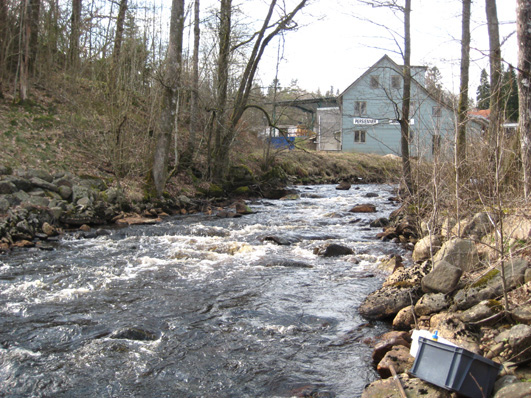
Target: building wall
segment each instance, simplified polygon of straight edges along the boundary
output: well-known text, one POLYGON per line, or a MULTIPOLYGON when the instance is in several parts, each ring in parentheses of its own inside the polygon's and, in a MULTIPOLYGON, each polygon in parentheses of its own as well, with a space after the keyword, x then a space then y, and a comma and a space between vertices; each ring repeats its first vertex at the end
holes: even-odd
POLYGON ((329 108, 317 108, 316 127, 316 131, 317 135, 316 140, 316 146, 317 150, 330 151, 341 151, 341 132, 340 109, 339 107, 331 107, 329 108))
MULTIPOLYGON (((403 83, 400 68, 389 57, 384 57, 347 89, 342 95, 341 107, 342 139, 342 151, 382 154, 392 154, 401 155, 400 146, 400 126, 396 120, 401 112, 402 90, 403 83)), ((422 156, 430 159, 439 148, 444 151, 451 150, 455 128, 454 113, 451 109, 440 104, 429 96, 426 92, 416 81, 412 81, 410 121, 412 135, 410 149, 411 156, 422 156)), ((418 79, 423 81, 418 73, 415 69, 418 79)))

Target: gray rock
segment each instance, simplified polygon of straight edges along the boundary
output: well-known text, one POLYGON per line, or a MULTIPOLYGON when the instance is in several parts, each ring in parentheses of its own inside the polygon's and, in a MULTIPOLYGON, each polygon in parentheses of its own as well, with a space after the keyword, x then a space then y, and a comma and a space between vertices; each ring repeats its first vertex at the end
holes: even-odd
POLYGON ((382 360, 378 363, 377 367, 377 371, 382 378, 386 378, 391 377, 392 373, 389 368, 393 366, 397 373, 404 373, 408 371, 413 366, 414 358, 410 355, 409 348, 402 345, 397 345, 393 347, 386 353, 382 360))
POLYGON ((28 180, 27 179, 15 176, 9 176, 6 180, 11 182, 16 186, 18 190, 22 190, 27 192, 34 188, 33 184, 28 180))
POLYGON ((18 191, 13 194, 13 195, 18 201, 20 203, 29 200, 30 196, 27 192, 23 191, 18 191))
POLYGON ((529 325, 519 324, 514 326, 510 329, 502 332, 495 339, 496 342, 506 342, 510 348, 513 361, 522 361, 531 358, 531 349, 528 348, 531 346, 531 326, 529 325))
POLYGON ((434 263, 443 260, 463 270, 464 272, 472 270, 479 266, 479 256, 474 242, 470 240, 458 238, 453 239, 445 242, 434 258, 434 263))
POLYGON ((58 192, 61 198, 65 200, 68 200, 72 195, 72 188, 67 185, 60 185, 58 188, 58 192))
POLYGON ((517 382, 504 387, 499 390, 494 396, 494 398, 529 398, 531 394, 530 395, 531 387, 531 382, 517 382))
POLYGON ((53 177, 51 174, 44 170, 38 169, 31 169, 27 170, 17 171, 18 176, 30 180, 35 177, 51 183, 53 181, 53 177))
POLYGON ((471 237, 475 239, 480 239, 487 234, 491 232, 494 227, 487 213, 482 212, 474 215, 472 218, 468 218, 458 223, 453 227, 451 232, 453 236, 464 237, 471 237))
POLYGON ((17 191, 17 189, 15 185, 12 182, 8 181, 0 181, 0 194, 11 194, 17 191))
POLYGON ((331 245, 327 246, 323 254, 324 257, 332 257, 336 256, 349 255, 354 253, 352 249, 348 247, 337 244, 329 244, 331 245))
POLYGON ((34 195, 30 196, 26 202, 34 206, 47 207, 49 206, 49 199, 45 197, 37 196, 32 196, 34 195))
POLYGON ((54 218, 52 219, 58 220, 65 215, 65 209, 64 209, 60 207, 51 207, 49 210, 50 215, 54 218))
POLYGON ((459 310, 465 310, 470 308, 484 300, 492 299, 497 297, 498 295, 494 289, 490 287, 480 288, 468 288, 468 287, 458 291, 454 297, 454 302, 459 310))
POLYGON ((531 304, 525 304, 521 306, 516 308, 511 312, 513 319, 517 322, 524 324, 531 325, 531 304))
POLYGON ((415 262, 420 262, 430 260, 435 253, 441 248, 441 240, 440 236, 434 235, 428 235, 418 241, 415 246, 412 257, 415 262))
POLYGON ((9 200, 3 195, 1 196, 0 197, 0 213, 5 213, 10 208, 11 204, 9 200))
POLYGON ((440 293, 431 293, 423 295, 415 305, 414 309, 417 315, 428 315, 439 312, 449 307, 448 302, 444 294, 440 293))
POLYGON ((418 295, 416 289, 406 288, 399 288, 391 286, 386 286, 368 295, 358 309, 360 315, 368 319, 377 320, 383 320, 395 316, 401 309, 411 305, 411 301, 416 302, 418 295))
POLYGON ((500 304, 494 301, 489 300, 485 300, 471 308, 457 315, 459 319, 465 323, 475 322, 486 319, 494 315, 499 312, 502 308, 500 304))
POLYGON ((424 277, 421 282, 422 290, 425 292, 434 292, 449 293, 456 288, 463 272, 460 268, 456 267, 449 263, 443 260, 441 260, 435 264, 433 270, 424 277))
POLYGON ((38 177, 33 177, 29 180, 33 185, 44 190, 46 190, 54 192, 58 192, 58 187, 54 184, 38 177))
MULTIPOLYGON (((524 279, 525 273, 528 268, 528 261, 524 258, 515 258, 510 260, 504 264, 504 272, 508 291, 509 290, 513 289, 520 285, 524 283, 524 279)), ((498 294, 503 294, 503 288, 502 277, 501 272, 496 277, 489 281, 488 285, 494 288, 498 294)), ((501 267, 499 266, 496 268, 501 271, 501 267)))

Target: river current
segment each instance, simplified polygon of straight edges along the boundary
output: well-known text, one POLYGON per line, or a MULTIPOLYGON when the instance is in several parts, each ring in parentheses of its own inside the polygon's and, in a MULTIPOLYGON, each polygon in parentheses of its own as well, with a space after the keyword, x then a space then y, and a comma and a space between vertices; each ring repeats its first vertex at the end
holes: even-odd
POLYGON ((366 384, 377 378, 371 363, 371 349, 366 341, 388 330, 385 324, 366 322, 357 312, 357 308, 366 295, 380 286, 382 279, 375 267, 381 258, 401 250, 397 245, 374 239, 378 231, 367 224, 376 218, 388 216, 396 206, 388 200, 394 187, 381 185, 361 185, 348 191, 337 191, 333 185, 299 186, 300 200, 259 200, 248 203, 254 213, 240 218, 219 218, 203 214, 171 217, 158 224, 113 230, 94 239, 76 239, 75 235, 65 235, 50 252, 36 249, 15 251, 0 257, 0 396, 19 397, 358 397, 366 384), (339 257, 324 257, 315 253, 332 242, 353 248, 355 254, 339 257), (348 212, 356 203, 375 203, 378 213, 358 214, 348 212), (378 197, 366 198, 367 193, 377 193, 378 197))

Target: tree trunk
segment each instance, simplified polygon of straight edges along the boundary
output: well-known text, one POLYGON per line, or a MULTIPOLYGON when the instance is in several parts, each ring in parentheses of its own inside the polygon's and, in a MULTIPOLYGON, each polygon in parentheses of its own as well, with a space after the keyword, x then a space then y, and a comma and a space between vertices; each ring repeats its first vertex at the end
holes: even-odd
POLYGON ((37 56, 38 49, 39 27, 40 16, 41 0, 30 0, 30 22, 29 55, 29 67, 33 74, 35 71, 35 67, 37 56))
POLYGON ((152 171, 152 175, 154 187, 157 195, 161 196, 165 187, 168 174, 168 163, 171 144, 171 138, 177 122, 177 109, 180 79, 182 64, 183 31, 184 25, 184 0, 173 0, 172 5, 170 27, 170 36, 165 68, 164 88, 163 97, 163 106, 161 114, 159 128, 157 132, 152 171))
POLYGON ((218 63, 217 68, 217 88, 216 117, 214 125, 214 143, 213 170, 211 170, 212 176, 215 181, 221 181, 223 178, 225 167, 228 162, 228 151, 221 146, 224 139, 224 132, 227 127, 226 116, 229 67, 230 49, 232 4, 232 0, 221 0, 220 5, 219 49, 218 63))
POLYGON ((461 53, 460 78, 460 90, 458 108, 458 122, 456 140, 455 165, 459 184, 459 178, 465 165, 466 159, 466 136, 468 113, 468 94, 469 76, 470 54, 470 29, 471 7, 471 0, 462 0, 463 4, 462 13, 462 30, 461 53))
POLYGON ((113 56, 112 57, 113 67, 115 68, 118 63, 121 49, 122 45, 123 37, 124 25, 126 13, 128 6, 128 0, 121 0, 120 3, 119 10, 117 18, 116 27, 116 32, 114 42, 113 56))
POLYGON ((200 35, 200 0, 195 0, 194 5, 194 36, 193 59, 192 86, 190 104, 190 118, 188 151, 191 159, 195 151, 196 135, 196 131, 198 123, 198 111, 199 83, 199 57, 200 35))
POLYGON ((492 149, 497 148, 497 140, 499 137, 499 132, 502 121, 502 116, 501 69, 501 52, 496 4, 496 0, 486 0, 486 12, 488 29, 489 41, 490 78, 491 91, 490 108, 488 136, 488 142, 492 149))
POLYGON ((30 48, 31 23, 30 0, 25 0, 23 8, 21 22, 21 36, 20 45, 19 68, 19 96, 21 102, 28 100, 29 72, 29 60, 30 56, 29 52, 30 48))
POLYGON ((71 32, 70 30, 69 56, 70 66, 73 70, 78 66, 79 62, 79 42, 81 31, 81 22, 82 0, 72 0, 72 13, 70 22, 71 32))
POLYGON ((8 28, 7 27, 7 7, 6 0, 0 0, 0 99, 4 98, 3 89, 4 74, 6 69, 6 59, 7 35, 8 28))
POLYGON ((527 0, 517 0, 517 29, 518 51, 518 76, 517 80, 518 84, 519 102, 519 131, 521 139, 521 146, 523 170, 524 182, 524 195, 527 202, 531 193, 531 3, 527 0))
POLYGON ((411 0, 406 0, 404 10, 404 51, 403 82, 402 116, 400 121, 401 131, 401 151, 403 175, 405 187, 410 195, 413 191, 413 188, 411 172, 411 168, 409 150, 409 146, 410 126, 409 122, 410 106, 411 84, 411 62, 410 64, 411 50, 410 17, 411 13, 411 0))

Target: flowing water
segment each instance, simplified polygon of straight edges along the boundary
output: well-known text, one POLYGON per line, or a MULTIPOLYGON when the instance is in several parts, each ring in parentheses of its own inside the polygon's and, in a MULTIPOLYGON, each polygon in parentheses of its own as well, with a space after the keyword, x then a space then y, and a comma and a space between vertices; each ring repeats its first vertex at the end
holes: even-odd
POLYGON ((358 397, 364 386, 376 377, 370 361, 371 350, 364 341, 387 330, 384 324, 368 323, 358 315, 357 308, 363 298, 382 283, 375 270, 379 257, 400 252, 399 246, 375 240, 376 229, 368 228, 369 221, 389 214, 395 207, 388 199, 393 187, 378 185, 364 185, 348 191, 338 191, 329 186, 299 186, 300 200, 261 200, 250 203, 253 214, 231 219, 222 219, 202 214, 172 217, 157 225, 128 227, 91 239, 76 239, 72 234, 55 243, 54 251, 29 250, 17 251, 0 258, 0 397, 287 397, 291 396, 358 397), (341 257, 320 257, 314 251, 331 242, 351 247, 355 254, 341 257), (377 205, 378 213, 360 215, 347 212, 353 205, 369 201, 377 205), (365 199, 367 192, 378 192, 378 197, 365 199))

